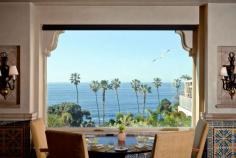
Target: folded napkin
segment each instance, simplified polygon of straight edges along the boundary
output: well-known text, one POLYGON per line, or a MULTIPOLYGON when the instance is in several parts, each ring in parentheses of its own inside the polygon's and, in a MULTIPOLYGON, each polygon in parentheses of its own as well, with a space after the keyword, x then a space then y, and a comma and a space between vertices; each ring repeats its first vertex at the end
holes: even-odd
POLYGON ((90 150, 93 151, 101 152, 105 152, 112 151, 113 150, 113 146, 109 145, 106 145, 98 144, 94 146, 91 146, 90 150))
POLYGON ((151 150, 152 148, 153 147, 149 145, 145 145, 147 144, 141 146, 137 144, 133 145, 132 145, 128 147, 129 149, 129 151, 134 152, 143 151, 147 150, 151 150))

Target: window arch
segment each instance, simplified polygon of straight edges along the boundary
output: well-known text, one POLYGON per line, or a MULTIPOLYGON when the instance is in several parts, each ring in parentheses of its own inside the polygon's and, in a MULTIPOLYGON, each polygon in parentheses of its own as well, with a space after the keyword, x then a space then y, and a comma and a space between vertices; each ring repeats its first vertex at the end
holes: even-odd
MULTIPOLYGON (((42 40, 43 45, 42 51, 43 49, 43 54, 48 57, 51 53, 57 46, 58 39, 61 33, 63 33, 63 31, 43 31, 42 40)), ((176 33, 180 35, 183 48, 188 52, 189 52, 189 56, 193 56, 193 60, 195 60, 195 55, 196 55, 193 48, 193 31, 189 30, 185 31, 181 30, 176 31, 176 33)), ((196 98, 193 98, 194 102, 192 111, 193 111, 193 115, 195 115, 194 113, 196 113, 196 104, 195 102, 196 98)), ((195 81, 196 74, 196 67, 194 67, 193 72, 194 83, 196 80, 195 81)), ((197 118, 195 117, 197 116, 193 116, 193 126, 195 121, 196 123, 197 118)), ((194 87, 192 91, 196 91, 196 89, 194 87)), ((197 93, 193 92, 193 96, 196 95, 196 94, 197 93)), ((46 101, 46 98, 43 99, 46 101)), ((45 71, 44 74, 45 75, 46 75, 45 71)), ((46 83, 43 84, 46 85, 46 83)), ((42 110, 45 111, 45 110, 46 109, 42 110)), ((195 87, 196 85, 193 86, 195 87)), ((46 97, 46 94, 45 95, 46 97)))

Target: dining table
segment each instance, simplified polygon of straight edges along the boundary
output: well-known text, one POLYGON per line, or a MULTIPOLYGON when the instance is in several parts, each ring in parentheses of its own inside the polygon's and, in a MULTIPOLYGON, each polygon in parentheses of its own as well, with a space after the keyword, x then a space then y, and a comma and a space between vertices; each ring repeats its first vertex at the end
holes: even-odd
POLYGON ((127 135, 126 138, 125 142, 118 142, 118 139, 116 135, 100 135, 98 136, 87 136, 89 157, 92 158, 142 158, 140 157, 145 158, 150 156, 151 154, 153 145, 154 137, 143 136, 127 135))

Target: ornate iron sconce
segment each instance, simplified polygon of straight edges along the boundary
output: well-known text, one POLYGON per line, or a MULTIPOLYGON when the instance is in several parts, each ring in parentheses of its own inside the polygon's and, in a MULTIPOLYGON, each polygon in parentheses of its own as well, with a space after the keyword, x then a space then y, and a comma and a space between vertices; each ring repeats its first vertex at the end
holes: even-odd
POLYGON ((236 82, 235 84, 236 76, 236 71, 234 63, 235 59, 235 54, 234 52, 230 52, 228 57, 228 61, 231 63, 228 65, 223 65, 221 69, 221 72, 220 72, 223 77, 222 79, 223 85, 223 89, 227 91, 228 91, 228 92, 230 96, 232 101, 234 94, 235 96, 236 88, 236 82))
POLYGON ((16 75, 17 76, 19 74, 17 69, 16 66, 11 66, 9 67, 7 63, 8 61, 8 56, 7 52, 2 52, 0 55, 0 64, 1 62, 0 69, 0 94, 4 97, 5 101, 8 95, 9 95, 10 91, 14 90, 15 86, 16 75))

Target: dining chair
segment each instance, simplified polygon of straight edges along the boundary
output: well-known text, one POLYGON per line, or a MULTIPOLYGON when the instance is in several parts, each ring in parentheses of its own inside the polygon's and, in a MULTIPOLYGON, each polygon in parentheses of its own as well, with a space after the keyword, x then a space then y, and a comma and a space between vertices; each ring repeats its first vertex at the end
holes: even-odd
POLYGON ((191 156, 192 149, 194 137, 194 130, 188 130, 184 131, 180 131, 166 132, 161 132, 155 135, 155 139, 154 141, 152 154, 152 158, 190 158, 191 156))
POLYGON ((208 123, 204 120, 200 119, 198 122, 196 127, 195 130, 194 142, 192 152, 192 158, 201 158, 203 153, 204 148, 207 136, 209 127, 208 123))
POLYGON ((46 135, 48 146, 48 151, 49 153, 48 158, 88 158, 88 152, 86 143, 85 138, 83 134, 67 132, 63 131, 48 130, 46 131, 46 135))
POLYGON ((44 122, 45 121, 41 118, 31 121, 30 127, 32 136, 32 139, 33 143, 37 158, 46 158, 47 156, 47 152, 42 152, 43 149, 47 149, 48 145, 47 147, 47 142, 45 132, 46 128, 44 122))

